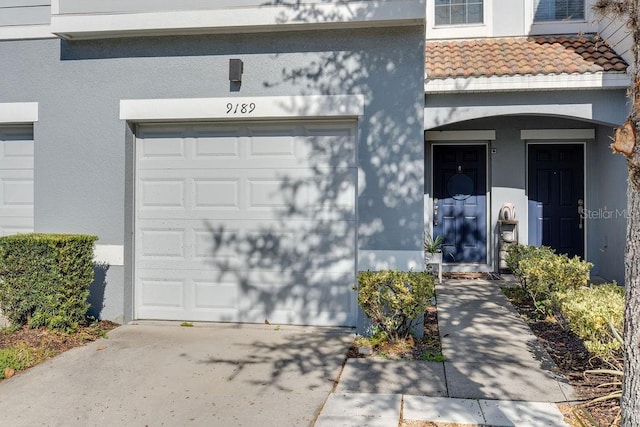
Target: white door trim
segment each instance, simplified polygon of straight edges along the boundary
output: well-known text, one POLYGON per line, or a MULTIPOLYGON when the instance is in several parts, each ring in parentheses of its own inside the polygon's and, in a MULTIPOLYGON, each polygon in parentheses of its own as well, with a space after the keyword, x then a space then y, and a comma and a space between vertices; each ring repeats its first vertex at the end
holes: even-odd
POLYGON ((447 271, 465 272, 470 271, 483 271, 492 272, 494 255, 491 249, 493 246, 493 235, 491 231, 491 191, 489 153, 489 142, 465 141, 456 141, 455 143, 451 142, 432 142, 430 150, 430 165, 431 181, 430 196, 428 204, 431 208, 428 215, 427 220, 430 227, 430 232, 433 236, 433 214, 432 210, 434 190, 434 146, 478 145, 485 147, 486 201, 486 243, 486 263, 447 263, 443 264, 444 270, 447 271))

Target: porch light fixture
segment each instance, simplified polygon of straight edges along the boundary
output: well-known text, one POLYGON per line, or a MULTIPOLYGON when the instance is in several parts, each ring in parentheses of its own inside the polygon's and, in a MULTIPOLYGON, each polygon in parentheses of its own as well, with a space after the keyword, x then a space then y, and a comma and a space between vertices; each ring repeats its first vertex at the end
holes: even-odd
POLYGON ((229 78, 230 82, 236 83, 240 83, 242 80, 243 68, 243 64, 242 60, 238 59, 229 59, 229 78))

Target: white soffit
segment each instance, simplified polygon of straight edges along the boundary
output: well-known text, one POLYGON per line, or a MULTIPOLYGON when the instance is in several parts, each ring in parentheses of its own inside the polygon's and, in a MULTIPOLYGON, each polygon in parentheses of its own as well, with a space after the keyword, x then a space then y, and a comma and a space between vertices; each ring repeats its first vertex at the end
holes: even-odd
POLYGON ((254 119, 354 117, 362 116, 364 109, 364 95, 317 95, 311 96, 240 97, 228 98, 153 99, 120 100, 120 119, 138 122, 194 120, 250 120, 254 119))
POLYGON ((492 141, 496 139, 496 130, 465 130, 463 131, 425 131, 425 141, 492 141))
POLYGON ((281 31, 382 26, 417 25, 424 22, 425 14, 425 1, 407 0, 388 0, 384 1, 357 1, 301 4, 296 6, 276 4, 258 6, 203 10, 120 13, 70 14, 52 14, 50 31, 65 38, 99 38, 108 36, 167 34, 229 33, 242 32, 281 31))
POLYGON ((595 139, 595 129, 531 129, 527 130, 521 130, 521 140, 557 140, 580 139, 595 139))
POLYGON ((445 93, 515 91, 542 90, 600 89, 620 89, 627 88, 631 81, 628 75, 624 73, 596 73, 592 74, 570 74, 523 76, 503 76, 456 78, 425 80, 425 93, 430 94, 445 93))
POLYGON ((23 103, 0 103, 0 124, 10 124, 33 123, 38 121, 38 102, 25 102, 23 103))

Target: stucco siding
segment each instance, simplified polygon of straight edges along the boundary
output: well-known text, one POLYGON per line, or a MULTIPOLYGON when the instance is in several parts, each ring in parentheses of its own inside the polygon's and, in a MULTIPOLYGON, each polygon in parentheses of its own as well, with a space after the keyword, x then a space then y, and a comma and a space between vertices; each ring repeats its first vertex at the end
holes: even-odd
POLYGON ((44 0, 0 0, 0 26, 38 25, 47 24, 50 22, 51 8, 50 1, 44 0))
POLYGON ((612 129, 600 126, 597 130, 597 140, 591 145, 588 154, 588 165, 587 174, 592 186, 592 201, 587 212, 588 232, 592 235, 591 244, 590 259, 597 265, 596 274, 607 280, 614 280, 621 284, 624 284, 624 254, 626 242, 626 213, 627 169, 625 160, 622 155, 613 153, 610 147, 613 134, 612 129))
POLYGON ((103 313, 106 318, 130 318, 132 219, 133 128, 119 117, 120 99, 247 97, 293 95, 363 94, 365 98, 364 115, 358 120, 358 250, 421 253, 423 222, 423 75, 424 27, 414 27, 323 32, 269 34, 141 38, 70 42, 55 40, 0 42, 0 57, 21 59, 0 62, 0 102, 39 101, 40 120, 34 125, 35 147, 35 230, 42 232, 72 232, 97 234, 101 245, 124 245, 125 265, 109 267, 103 313), (241 58, 245 64, 241 87, 231 85, 228 78, 230 58, 241 58))

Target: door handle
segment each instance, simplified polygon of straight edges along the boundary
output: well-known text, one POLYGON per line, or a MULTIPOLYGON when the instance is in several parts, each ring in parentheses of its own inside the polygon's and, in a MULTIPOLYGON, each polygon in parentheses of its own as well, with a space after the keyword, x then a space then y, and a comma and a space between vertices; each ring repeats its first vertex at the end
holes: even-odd
POLYGON ((435 198, 433 200, 433 225, 436 226, 438 225, 438 200, 439 199, 435 198))
POLYGON ((579 198, 578 203, 578 207, 577 207, 579 218, 579 228, 583 230, 584 225, 585 211, 584 204, 584 200, 579 198))

